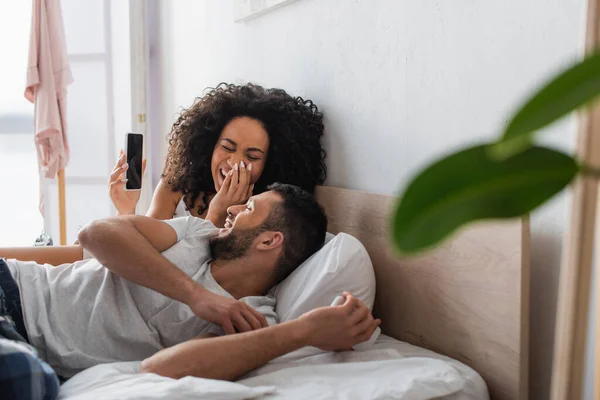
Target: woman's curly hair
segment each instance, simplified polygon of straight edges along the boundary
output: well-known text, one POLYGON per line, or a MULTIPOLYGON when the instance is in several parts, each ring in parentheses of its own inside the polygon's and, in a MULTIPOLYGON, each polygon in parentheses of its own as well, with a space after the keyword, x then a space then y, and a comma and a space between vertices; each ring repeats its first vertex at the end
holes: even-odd
POLYGON ((182 111, 173 126, 169 136, 169 148, 162 177, 174 192, 182 191, 187 208, 192 208, 198 197, 202 194, 205 205, 207 196, 216 193, 211 168, 212 153, 222 131, 227 124, 236 117, 246 116, 260 121, 268 134, 269 138, 269 150, 264 169, 254 188, 254 193, 261 193, 267 190, 268 185, 277 182, 296 185, 313 194, 316 185, 323 183, 326 177, 325 152, 320 143, 324 131, 323 116, 311 100, 305 100, 300 97, 292 97, 282 89, 267 89, 250 83, 242 86, 222 83, 215 88, 211 88, 190 107, 182 111))

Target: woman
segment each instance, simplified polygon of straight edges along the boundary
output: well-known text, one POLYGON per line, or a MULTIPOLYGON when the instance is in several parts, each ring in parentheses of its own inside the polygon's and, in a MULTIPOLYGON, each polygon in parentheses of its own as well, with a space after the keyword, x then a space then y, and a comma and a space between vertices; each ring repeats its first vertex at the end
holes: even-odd
MULTIPOLYGON (((312 100, 304 100, 300 97, 294 98, 281 89, 265 89, 257 85, 250 84, 239 86, 231 84, 221 84, 200 98, 187 110, 183 110, 173 126, 169 136, 169 149, 161 179, 156 189, 147 215, 159 219, 169 219, 175 216, 190 215, 209 219, 218 227, 224 226, 228 206, 245 203, 252 193, 258 194, 266 190, 268 185, 275 182, 294 184, 312 193, 317 185, 323 183, 326 177, 325 154, 320 143, 324 128, 322 115, 312 100)), ((126 170, 125 158, 122 153, 109 182, 111 198, 119 214, 133 214, 141 192, 124 191, 123 177, 126 170)))

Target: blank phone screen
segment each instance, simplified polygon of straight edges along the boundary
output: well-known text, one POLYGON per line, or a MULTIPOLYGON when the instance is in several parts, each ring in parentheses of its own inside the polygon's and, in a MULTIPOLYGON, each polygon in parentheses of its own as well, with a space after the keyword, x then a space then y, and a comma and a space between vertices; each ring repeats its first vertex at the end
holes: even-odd
POLYGON ((127 162, 129 166, 127 173, 126 189, 133 190, 141 189, 142 181, 142 167, 143 145, 143 135, 139 134, 127 134, 127 162))

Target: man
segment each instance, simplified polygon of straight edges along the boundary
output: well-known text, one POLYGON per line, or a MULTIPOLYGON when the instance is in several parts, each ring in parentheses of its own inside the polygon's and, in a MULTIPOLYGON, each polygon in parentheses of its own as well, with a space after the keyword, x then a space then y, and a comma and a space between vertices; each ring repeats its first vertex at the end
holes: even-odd
MULTIPOLYGON (((323 244, 327 221, 322 209, 309 194, 289 185, 273 185, 270 191, 251 198, 246 205, 231 207, 225 228, 217 231, 209 221, 191 217, 162 221, 140 216, 129 216, 96 221, 83 228, 78 237, 81 245, 97 258, 54 267, 11 260, 0 267, 18 289, 23 303, 8 310, 20 334, 39 350, 41 356, 65 378, 96 364, 122 360, 145 360, 142 369, 172 376, 197 375, 231 379, 284 353, 308 344, 328 349, 345 349, 358 342, 378 324, 360 302, 348 294, 344 306, 317 310, 294 322, 236 336, 198 340, 191 339, 222 334, 219 324, 226 333, 245 332, 268 326, 265 316, 250 306, 256 307, 274 322, 274 300, 265 295, 272 286, 283 279, 323 244), (202 358, 203 362, 189 368, 188 356, 202 358), (183 363, 176 369, 165 368, 172 361, 183 363), (216 362, 224 357, 229 360, 225 363, 216 362)), ((62 248, 60 257, 46 249, 44 256, 75 259, 81 256, 81 247, 62 248)), ((38 260, 42 250, 25 254, 21 250, 0 250, 0 257, 21 256, 38 260)), ((14 287, 0 280, 0 288, 15 297, 14 287)))

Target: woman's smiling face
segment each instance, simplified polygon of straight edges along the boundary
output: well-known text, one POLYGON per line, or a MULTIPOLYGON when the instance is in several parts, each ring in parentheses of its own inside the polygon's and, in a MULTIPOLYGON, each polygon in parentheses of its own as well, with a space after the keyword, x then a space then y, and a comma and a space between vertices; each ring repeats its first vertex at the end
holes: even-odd
POLYGON ((211 162, 211 169, 216 191, 219 191, 224 181, 226 174, 237 164, 243 163, 247 166, 252 165, 250 172, 251 176, 250 183, 253 184, 259 179, 264 169, 269 147, 269 137, 261 122, 255 119, 248 117, 237 117, 229 122, 222 131, 213 151, 211 162))

